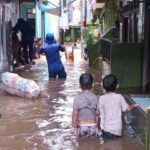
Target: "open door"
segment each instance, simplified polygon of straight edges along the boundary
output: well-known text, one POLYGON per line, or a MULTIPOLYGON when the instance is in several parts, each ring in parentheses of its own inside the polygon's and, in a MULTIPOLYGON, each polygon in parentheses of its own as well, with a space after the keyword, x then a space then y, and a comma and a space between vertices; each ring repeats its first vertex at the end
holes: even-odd
POLYGON ((20 14, 22 15, 20 17, 29 22, 29 23, 32 27, 34 30, 35 31, 36 30, 35 27, 35 3, 31 3, 24 2, 23 1, 20 5, 21 10, 20 8, 21 12, 20 14))

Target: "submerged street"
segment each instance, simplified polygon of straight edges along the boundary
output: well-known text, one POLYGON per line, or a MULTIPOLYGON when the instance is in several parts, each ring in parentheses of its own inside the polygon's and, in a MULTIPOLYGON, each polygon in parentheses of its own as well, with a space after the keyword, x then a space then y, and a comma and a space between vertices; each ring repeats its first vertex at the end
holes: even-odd
POLYGON ((81 57, 80 49, 75 49, 75 55, 74 62, 67 61, 64 57, 63 60, 67 74, 67 80, 49 80, 46 61, 43 55, 32 68, 30 71, 25 71, 21 70, 16 72, 22 77, 34 80, 41 86, 42 90, 46 92, 51 98, 34 99, 36 100, 24 99, 16 96, 8 95, 0 96, 0 113, 3 115, 0 119, 0 150, 78 150, 140 150, 144 150, 144 146, 137 141, 130 128, 126 128, 123 136, 121 139, 112 141, 106 141, 102 146, 97 138, 89 138, 82 140, 78 141, 78 142, 71 138, 70 130, 71 124, 71 117, 73 100, 74 96, 80 92, 79 82, 78 81, 81 74, 85 72, 89 72, 93 74, 95 81, 94 85, 93 92, 100 96, 101 92, 100 85, 99 83, 100 79, 99 72, 89 69, 88 65, 88 61, 82 60, 81 57))

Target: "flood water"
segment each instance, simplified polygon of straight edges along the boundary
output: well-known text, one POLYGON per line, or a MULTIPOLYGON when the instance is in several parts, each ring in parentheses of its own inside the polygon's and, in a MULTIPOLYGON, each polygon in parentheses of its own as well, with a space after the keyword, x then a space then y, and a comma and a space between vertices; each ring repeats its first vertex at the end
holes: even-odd
POLYGON ((81 140, 77 142, 72 139, 70 132, 71 122, 71 118, 73 99, 75 95, 81 91, 79 85, 78 79, 81 74, 87 71, 93 74, 95 78, 95 81, 93 91, 94 92, 99 95, 101 91, 99 84, 99 72, 94 71, 89 69, 87 61, 81 61, 80 53, 76 52, 79 56, 75 56, 75 62, 73 63, 69 62, 64 59, 64 62, 67 74, 67 80, 48 80, 47 64, 43 58, 38 60, 38 64, 33 67, 31 71, 20 71, 18 72, 21 76, 26 78, 35 80, 41 87, 46 93, 50 95, 50 98, 45 98, 33 100, 20 98, 15 96, 6 95, 0 97, 0 113, 3 115, 0 119, 0 150, 78 150, 140 150, 144 150, 143 145, 139 143, 136 139, 134 135, 129 128, 125 128, 124 134, 122 138, 118 140, 112 141, 107 141, 101 146, 97 138, 89 138, 81 140))

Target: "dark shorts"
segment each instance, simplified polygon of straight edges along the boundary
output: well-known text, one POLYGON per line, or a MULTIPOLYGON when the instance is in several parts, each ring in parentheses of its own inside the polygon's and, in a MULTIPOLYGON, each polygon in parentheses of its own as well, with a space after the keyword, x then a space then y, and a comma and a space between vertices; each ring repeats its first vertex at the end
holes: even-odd
POLYGON ((66 73, 64 69, 61 70, 53 72, 55 71, 49 71, 49 78, 58 78, 56 77, 61 78, 66 78, 67 74, 66 76, 66 73))
POLYGON ((112 134, 109 132, 105 132, 107 131, 102 130, 102 134, 104 139, 117 139, 121 137, 122 136, 114 135, 116 134, 112 134))

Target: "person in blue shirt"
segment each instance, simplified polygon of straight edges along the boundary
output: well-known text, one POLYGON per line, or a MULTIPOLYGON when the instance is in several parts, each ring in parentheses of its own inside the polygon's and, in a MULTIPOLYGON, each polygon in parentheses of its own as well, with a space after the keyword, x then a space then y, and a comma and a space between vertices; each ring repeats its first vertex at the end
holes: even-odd
POLYGON ((47 33, 46 36, 45 43, 47 44, 43 46, 40 51, 41 54, 44 53, 46 57, 48 65, 49 78, 66 78, 66 74, 64 66, 62 63, 61 59, 60 58, 60 53, 58 52, 62 51, 60 52, 65 52, 65 48, 61 45, 56 43, 56 41, 53 34, 51 33, 47 33))

